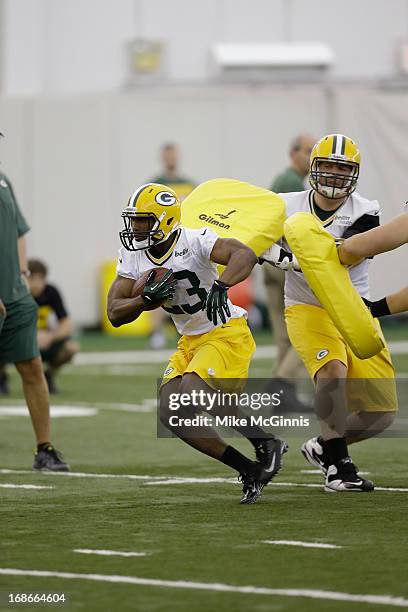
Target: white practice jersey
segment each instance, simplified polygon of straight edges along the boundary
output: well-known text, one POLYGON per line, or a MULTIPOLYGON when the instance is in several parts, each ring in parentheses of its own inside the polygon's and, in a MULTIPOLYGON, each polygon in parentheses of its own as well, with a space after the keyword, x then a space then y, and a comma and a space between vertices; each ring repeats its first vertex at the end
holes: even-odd
MULTIPOLYGON (((371 201, 354 192, 326 221, 322 222, 323 227, 336 238, 346 238, 357 233, 361 233, 379 225, 380 206, 376 200, 371 201)), ((291 270, 286 272, 285 287, 285 306, 300 304, 320 305, 306 281, 302 273, 291 270)), ((313 208, 313 189, 308 191, 278 194, 285 200, 287 217, 301 211, 309 212, 315 215, 313 208)), ((369 260, 365 260, 356 266, 350 268, 349 273, 352 283, 360 295, 366 299, 370 299, 369 288, 369 260)), ((282 245, 284 249, 291 251, 284 239, 282 245)))
MULTIPOLYGON (((129 251, 122 247, 119 251, 117 274, 127 278, 138 279, 143 273, 156 267, 165 267, 172 270, 177 280, 175 295, 173 300, 165 305, 165 310, 170 313, 179 333, 183 335, 194 335, 206 333, 215 328, 214 324, 208 320, 206 312, 202 310, 202 306, 211 287, 218 276, 217 265, 209 259, 218 235, 208 227, 197 229, 182 228, 178 230, 178 237, 167 255, 159 261, 152 258, 148 251, 129 251)), ((234 305, 228 300, 231 318, 239 318, 248 314, 245 310, 234 305)))

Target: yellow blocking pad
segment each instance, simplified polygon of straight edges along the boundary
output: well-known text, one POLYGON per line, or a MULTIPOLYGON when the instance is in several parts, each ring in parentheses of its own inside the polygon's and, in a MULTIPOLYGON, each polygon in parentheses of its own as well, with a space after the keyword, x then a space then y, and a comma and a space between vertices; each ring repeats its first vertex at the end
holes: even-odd
POLYGON ((135 336, 146 335, 150 333, 152 329, 151 316, 151 312, 143 312, 135 321, 117 328, 113 327, 109 321, 106 311, 107 294, 108 294, 110 287, 116 276, 116 271, 117 261, 106 261, 102 267, 101 298, 101 302, 100 306, 101 310, 103 330, 110 335, 119 336, 135 336))
POLYGON ((379 353, 384 347, 383 340, 379 334, 373 318, 350 281, 348 272, 339 261, 337 250, 333 236, 327 232, 312 214, 305 212, 299 212, 288 218, 284 224, 284 231, 286 240, 299 263, 307 282, 321 304, 328 313, 337 329, 355 355, 361 359, 367 359, 379 353))
POLYGON ((182 203, 182 224, 186 227, 195 229, 205 226, 211 227, 221 238, 235 238, 250 247, 258 256, 266 250, 283 236, 283 224, 286 216, 285 203, 277 194, 263 188, 244 182, 233 179, 220 178, 205 182, 198 186, 182 203))

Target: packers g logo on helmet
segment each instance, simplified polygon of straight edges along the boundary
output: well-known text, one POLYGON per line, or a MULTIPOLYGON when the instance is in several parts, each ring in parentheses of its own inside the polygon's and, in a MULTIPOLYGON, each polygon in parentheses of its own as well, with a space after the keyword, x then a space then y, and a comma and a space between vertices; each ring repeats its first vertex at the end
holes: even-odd
POLYGON ((356 188, 359 175, 360 159, 360 153, 355 142, 350 138, 341 134, 331 134, 324 137, 316 143, 312 150, 310 162, 310 174, 309 181, 313 189, 324 196, 333 199, 339 199, 350 195, 356 188), (345 172, 321 170, 321 162, 333 162, 344 167, 345 172))
POLYGON ((171 194, 169 191, 160 191, 155 197, 155 201, 159 204, 163 205, 164 206, 170 206, 174 204, 177 200, 177 196, 173 195, 173 191, 171 194))
POLYGON ((164 241, 180 226, 181 208, 177 194, 172 189, 160 184, 148 183, 138 188, 131 196, 126 207, 122 212, 125 228, 119 234, 123 246, 130 251, 144 250, 164 241), (136 221, 140 219, 147 221, 147 228, 138 229, 136 221))

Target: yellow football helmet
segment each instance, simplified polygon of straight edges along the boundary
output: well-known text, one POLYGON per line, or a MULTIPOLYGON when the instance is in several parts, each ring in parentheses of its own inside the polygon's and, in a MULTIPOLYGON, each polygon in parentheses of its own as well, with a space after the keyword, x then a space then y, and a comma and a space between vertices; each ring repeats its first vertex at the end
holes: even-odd
POLYGON ((138 188, 130 197, 127 205, 121 214, 126 228, 119 233, 121 242, 126 249, 130 251, 144 250, 164 241, 180 226, 181 208, 179 199, 174 190, 162 184, 148 183, 138 188), (148 221, 145 228, 139 230, 134 220, 140 220, 148 221))
POLYGON ((316 143, 312 150, 310 162, 310 174, 309 181, 313 189, 324 196, 333 199, 339 199, 350 195, 356 188, 359 175, 360 159, 360 152, 355 142, 348 137, 341 134, 331 134, 324 137, 316 143), (321 170, 320 166, 322 162, 333 162, 342 166, 345 172, 321 170))

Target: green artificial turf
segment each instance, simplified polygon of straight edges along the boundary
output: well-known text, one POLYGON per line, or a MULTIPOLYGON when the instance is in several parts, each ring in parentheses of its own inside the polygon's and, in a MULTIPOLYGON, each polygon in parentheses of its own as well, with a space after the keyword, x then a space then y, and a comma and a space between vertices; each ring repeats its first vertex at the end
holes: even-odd
MULTIPOLYGON (((123 474, 166 478, 171 477, 226 478, 232 481, 158 484, 158 479, 101 478, 31 473, 33 435, 28 417, 1 416, 0 461, 1 469, 24 470, 28 473, 0 473, 0 484, 29 484, 55 487, 42 490, 0 489, 0 568, 56 571, 274 588, 327 590, 355 594, 388 595, 408 597, 406 539, 407 492, 378 491, 368 494, 327 494, 321 489, 293 485, 323 483, 321 475, 301 472, 311 468, 298 452, 302 438, 289 437, 290 451, 285 457, 284 468, 256 505, 240 506, 240 489, 231 470, 174 439, 156 439, 156 412, 129 412, 129 405, 151 406, 162 364, 68 366, 58 380, 61 391, 52 404, 95 406, 97 416, 53 419, 53 441, 62 449, 74 472, 93 474, 123 474), (344 548, 330 550, 264 544, 262 540, 296 540, 335 544, 344 548), (72 551, 78 548, 148 552, 148 556, 129 558, 78 554, 72 551)), ((96 582, 73 579, 7 576, 0 575, 1 611, 16 608, 6 604, 7 592, 65 593, 69 601, 60 609, 95 611, 115 610, 160 611, 208 610, 303 611, 389 610, 389 606, 259 594, 210 592, 202 590, 96 582)), ((406 469, 408 456, 406 439, 375 439, 351 447, 353 459, 362 470, 367 470, 377 486, 408 488, 406 469)), ((18 378, 12 374, 12 396, 1 400, 0 406, 22 404, 18 378)), ((257 376, 268 376, 274 363, 263 359, 252 362, 257 376)), ((394 360, 399 372, 408 371, 408 355, 397 355, 394 360)), ((232 443, 244 453, 252 454, 249 442, 235 437, 232 443)), ((27 609, 47 609, 30 604, 27 609)))

